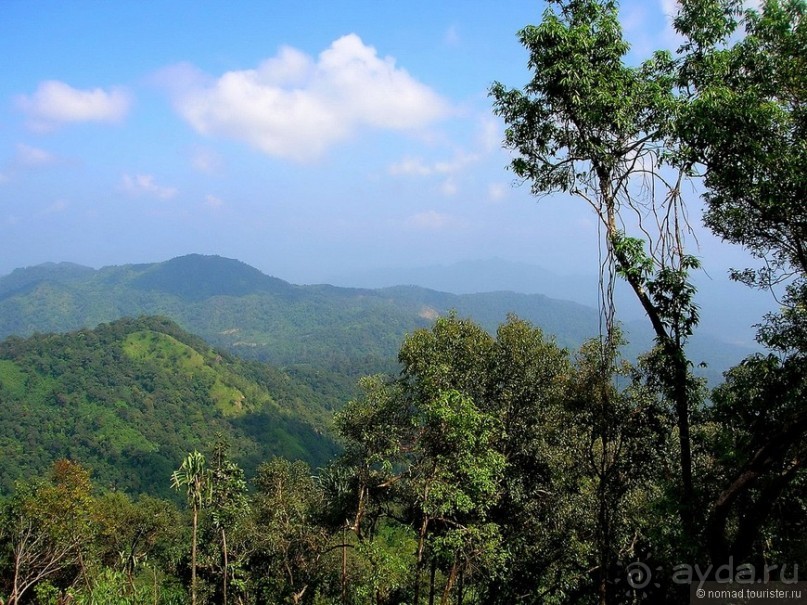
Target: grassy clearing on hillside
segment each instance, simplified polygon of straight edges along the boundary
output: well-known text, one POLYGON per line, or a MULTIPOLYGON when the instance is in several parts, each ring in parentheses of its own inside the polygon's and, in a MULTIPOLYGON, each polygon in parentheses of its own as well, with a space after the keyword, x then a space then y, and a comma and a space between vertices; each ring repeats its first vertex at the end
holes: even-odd
POLYGON ((171 336, 149 330, 143 330, 128 335, 123 346, 124 353, 132 359, 158 362, 177 369, 186 374, 203 388, 224 416, 239 416, 245 412, 244 405, 246 397, 242 391, 226 382, 219 373, 209 364, 217 362, 211 352, 209 360, 200 353, 171 336))

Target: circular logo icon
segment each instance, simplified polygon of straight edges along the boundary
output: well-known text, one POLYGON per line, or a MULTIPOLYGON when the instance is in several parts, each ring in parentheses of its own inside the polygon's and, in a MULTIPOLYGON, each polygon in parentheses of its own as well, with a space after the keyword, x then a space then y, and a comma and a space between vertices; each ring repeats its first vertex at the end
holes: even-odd
POLYGON ((639 561, 634 561, 625 566, 620 564, 620 569, 613 581, 614 585, 619 585, 623 587, 625 591, 625 595, 629 596, 638 594, 643 597, 647 597, 649 592, 662 586, 658 581, 654 581, 654 577, 659 579, 663 570, 661 566, 651 569, 646 563, 639 561))
POLYGON ((635 590, 642 590, 648 586, 652 580, 652 573, 649 567, 644 562, 632 562, 627 567, 625 571, 625 576, 628 586, 635 590))

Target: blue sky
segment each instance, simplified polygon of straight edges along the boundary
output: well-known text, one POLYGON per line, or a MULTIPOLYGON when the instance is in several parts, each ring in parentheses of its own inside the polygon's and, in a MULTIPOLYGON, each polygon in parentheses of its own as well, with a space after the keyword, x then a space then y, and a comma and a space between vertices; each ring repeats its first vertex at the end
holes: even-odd
MULTIPOLYGON (((526 54, 515 37, 518 28, 540 21, 544 3, 532 1, 275 1, 47 1, 5 0, 0 9, 0 273, 46 261, 70 261, 92 266, 157 261, 192 252, 229 256, 296 283, 309 283, 354 270, 453 263, 460 260, 496 257, 540 265, 562 273, 597 273, 596 221, 582 201, 554 198, 535 203, 527 187, 513 188, 507 155, 500 147, 503 126, 493 117, 487 91, 494 79, 519 88, 527 82, 526 54)), ((667 15, 675 8, 673 0, 638 0, 622 2, 623 22, 636 60, 658 46, 675 47, 667 15)), ((746 263, 743 254, 699 231, 700 253, 711 275, 722 275, 726 266, 746 263)))

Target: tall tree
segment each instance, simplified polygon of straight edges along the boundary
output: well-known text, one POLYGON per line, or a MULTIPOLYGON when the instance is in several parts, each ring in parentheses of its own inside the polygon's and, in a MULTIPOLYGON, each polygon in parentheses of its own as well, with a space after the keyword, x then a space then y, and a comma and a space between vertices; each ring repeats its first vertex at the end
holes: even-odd
POLYGON ((328 532, 319 521, 318 515, 323 506, 323 493, 307 464, 301 461, 291 461, 280 458, 274 458, 260 465, 255 481, 257 492, 253 502, 257 525, 261 535, 254 558, 261 572, 260 582, 266 599, 272 602, 291 602, 297 604, 309 601, 317 591, 317 587, 327 570, 322 563, 322 556, 328 540, 328 532))
POLYGON ((776 501, 802 475, 807 446, 807 409, 802 402, 807 376, 807 170, 807 4, 802 0, 765 0, 760 11, 744 10, 740 0, 684 0, 674 24, 686 40, 680 74, 681 86, 688 94, 676 125, 682 143, 681 165, 703 168, 706 187, 704 220, 714 233, 725 240, 740 244, 764 262, 761 269, 734 270, 734 277, 754 287, 769 288, 785 282, 781 312, 767 316, 758 338, 777 355, 751 358, 732 370, 725 385, 716 394, 716 419, 722 423, 736 448, 721 491, 715 496, 706 528, 712 560, 723 563, 730 555, 740 559, 748 555, 776 501), (746 426, 738 429, 739 418, 746 419, 746 426))
POLYGON ((185 486, 187 499, 192 511, 191 575, 191 586, 192 604, 196 605, 197 599, 197 541, 199 514, 209 493, 210 487, 209 471, 207 467, 205 458, 199 451, 193 451, 186 456, 178 470, 174 471, 171 477, 171 483, 173 488, 178 490, 185 486))
POLYGON ((233 461, 228 456, 228 447, 223 437, 219 436, 214 447, 213 462, 209 472, 210 489, 209 494, 209 503, 213 525, 220 536, 222 556, 222 604, 227 605, 228 601, 229 569, 230 565, 227 532, 235 527, 249 512, 249 502, 247 496, 247 485, 243 470, 233 461))
POLYGON ((673 61, 669 53, 659 52, 639 67, 628 66, 624 60, 629 48, 622 34, 615 0, 551 0, 539 26, 526 26, 519 34, 522 44, 528 49, 532 80, 522 89, 509 89, 497 82, 491 89, 495 111, 507 123, 504 145, 517 154, 510 167, 518 177, 530 182, 533 194, 569 193, 587 202, 597 215, 606 245, 603 282, 604 358, 614 339, 613 276, 618 273, 630 286, 646 314, 655 333, 659 363, 655 365, 660 383, 675 408, 680 445, 680 481, 679 514, 690 543, 695 539, 695 501, 689 416, 698 402, 683 346, 699 319, 688 272, 698 267, 698 260, 685 252, 686 215, 681 198, 681 184, 687 172, 670 164, 669 156, 675 145, 670 122, 680 100, 676 97, 673 61))

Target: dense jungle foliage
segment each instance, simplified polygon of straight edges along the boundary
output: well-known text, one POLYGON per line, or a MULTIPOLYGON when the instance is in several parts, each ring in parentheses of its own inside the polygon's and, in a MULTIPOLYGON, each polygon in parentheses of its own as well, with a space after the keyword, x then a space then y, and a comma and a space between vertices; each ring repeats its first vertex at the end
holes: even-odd
MULTIPOLYGON (((707 560, 703 543, 693 551, 674 515, 678 493, 676 463, 677 439, 669 406, 648 379, 651 369, 614 358, 604 373, 598 340, 573 353, 561 348, 533 325, 513 317, 492 336, 472 321, 450 316, 408 336, 399 353, 404 372, 397 378, 374 376, 362 380, 362 395, 337 413, 335 424, 345 450, 327 466, 313 469, 303 461, 268 457, 250 482, 221 437, 173 462, 176 470, 162 480, 187 498, 186 506, 147 495, 136 496, 92 481, 87 470, 75 462, 59 461, 45 474, 19 481, 2 506, 3 589, 12 602, 56 603, 67 594, 80 603, 184 603, 190 590, 199 602, 228 602, 261 603, 547 603, 596 602, 601 579, 606 578, 610 602, 630 602, 639 593, 676 603, 688 597, 690 587, 679 564, 707 560), (640 563, 653 574, 646 584, 629 583, 625 572, 640 563)), ((721 389, 718 405, 700 410, 694 432, 701 446, 695 460, 700 500, 706 503, 718 495, 747 451, 742 444, 750 436, 732 400, 747 397, 743 368, 721 389)), ((806 560, 803 476, 789 486, 756 532, 748 561, 761 570, 764 563, 781 562, 777 578, 792 579, 794 563, 806 560)), ((731 513, 735 521, 743 520, 751 501, 731 513)))
POLYGON ((203 340, 189 335, 169 320, 158 318, 122 319, 93 329, 60 335, 39 335, 25 339, 11 337, 0 344, 0 424, 3 460, 0 469, 0 490, 8 493, 17 479, 45 473, 56 458, 79 460, 91 469, 96 483, 135 494, 170 495, 165 479, 186 452, 213 442, 219 433, 235 444, 234 457, 252 474, 259 463, 273 455, 304 459, 313 464, 323 464, 339 450, 327 433, 332 410, 340 401, 325 389, 318 390, 266 364, 242 360, 213 350, 203 340))

